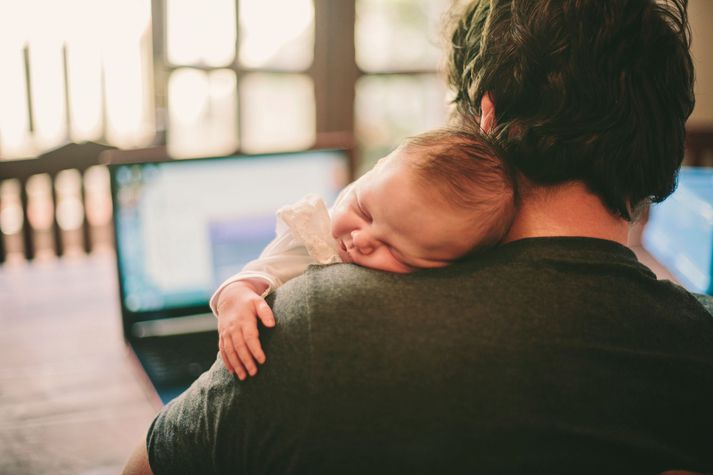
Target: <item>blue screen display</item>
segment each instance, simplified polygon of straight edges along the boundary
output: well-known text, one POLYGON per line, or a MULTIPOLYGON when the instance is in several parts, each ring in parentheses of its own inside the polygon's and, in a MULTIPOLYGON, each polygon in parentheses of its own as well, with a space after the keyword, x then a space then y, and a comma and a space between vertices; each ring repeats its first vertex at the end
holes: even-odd
POLYGON ((690 291, 713 295, 713 169, 707 168, 683 167, 679 174, 677 190, 663 202, 651 206, 649 217, 643 236, 644 246, 654 257, 667 267, 680 283, 690 291))
POLYGON ((278 208, 296 201, 310 193, 318 194, 330 205, 341 189, 347 184, 349 163, 344 151, 307 151, 298 153, 183 160, 155 163, 116 165, 112 167, 116 243, 124 307, 131 312, 154 311, 204 305, 220 283, 259 255, 262 250, 275 236, 275 213, 278 208))

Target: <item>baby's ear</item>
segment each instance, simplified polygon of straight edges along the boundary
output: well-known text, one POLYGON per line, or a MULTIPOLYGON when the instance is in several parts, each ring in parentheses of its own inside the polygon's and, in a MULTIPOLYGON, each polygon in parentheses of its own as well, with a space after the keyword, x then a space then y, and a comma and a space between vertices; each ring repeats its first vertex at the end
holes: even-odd
POLYGON ((482 97, 481 102, 481 116, 479 121, 481 130, 486 133, 489 133, 495 125, 495 108, 491 98, 491 96, 489 92, 482 97))

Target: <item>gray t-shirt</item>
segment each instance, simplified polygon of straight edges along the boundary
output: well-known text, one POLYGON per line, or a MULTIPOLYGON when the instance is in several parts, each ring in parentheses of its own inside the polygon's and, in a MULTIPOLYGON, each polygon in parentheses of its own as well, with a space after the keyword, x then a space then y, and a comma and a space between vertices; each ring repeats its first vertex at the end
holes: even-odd
POLYGON ((693 296, 667 281, 660 281, 626 248, 610 241, 582 238, 537 238, 511 242, 487 253, 441 269, 395 275, 344 264, 316 267, 284 286, 270 299, 278 322, 275 330, 260 330, 267 361, 257 376, 242 383, 228 374, 219 361, 188 390, 159 413, 147 438, 150 464, 155 474, 272 473, 654 473, 672 468, 713 472, 713 319, 693 296))

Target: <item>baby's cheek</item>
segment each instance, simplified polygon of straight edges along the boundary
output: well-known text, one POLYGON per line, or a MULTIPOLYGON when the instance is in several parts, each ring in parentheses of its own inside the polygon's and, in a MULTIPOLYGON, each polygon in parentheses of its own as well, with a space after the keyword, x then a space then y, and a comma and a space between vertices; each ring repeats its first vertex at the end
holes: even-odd
POLYGON ((360 265, 374 269, 388 272, 401 273, 409 272, 393 255, 384 245, 370 255, 366 256, 362 256, 362 262, 358 262, 360 265))

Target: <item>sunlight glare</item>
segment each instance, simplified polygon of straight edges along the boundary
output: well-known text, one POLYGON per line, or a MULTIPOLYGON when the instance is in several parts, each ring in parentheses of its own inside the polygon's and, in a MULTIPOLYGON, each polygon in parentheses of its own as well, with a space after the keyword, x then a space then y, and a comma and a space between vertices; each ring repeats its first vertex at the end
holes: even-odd
POLYGON ((235 57, 235 40, 236 36, 235 5, 234 0, 212 0, 208 2, 201 2, 194 0, 166 0, 166 17, 167 55, 170 63, 178 65, 202 65, 216 67, 230 65, 235 57))
POLYGON ((268 65, 291 70, 306 69, 311 64, 313 52, 314 7, 312 0, 244 0, 239 3, 240 37, 240 62, 248 67, 259 67, 268 65))
POLYGON ((180 158, 195 156, 218 155, 233 152, 237 147, 237 90, 235 72, 228 70, 217 70, 209 73, 184 67, 174 72, 169 80, 169 121, 168 148, 171 155, 180 158))
POLYGON ((56 21, 62 14, 62 9, 58 2, 50 0, 27 0, 34 12, 40 11, 44 14, 33 16, 33 21, 28 24, 28 40, 30 71, 30 81, 32 96, 32 110, 34 121, 35 139, 39 148, 46 149, 61 144, 67 137, 65 93, 64 88, 64 69, 62 55, 62 46, 63 26, 56 21))
POLYGON ((153 107, 148 87, 151 83, 150 52, 147 41, 150 33, 150 5, 148 0, 103 0, 106 4, 106 13, 111 20, 106 26, 108 30, 103 34, 104 42, 104 75, 106 95, 107 138, 113 143, 123 147, 133 147, 146 145, 152 139, 154 131, 152 111, 153 107))
POLYGON ((96 39, 103 36, 101 30, 103 21, 87 21, 86 18, 101 18, 100 2, 92 0, 66 0, 68 4, 67 8, 71 12, 66 39, 67 58, 68 95, 70 118, 70 134, 73 141, 77 142, 100 139, 102 132, 102 73, 101 48, 96 39))
POLYGON ((262 152, 282 150, 295 150, 309 147, 315 142, 315 115, 314 84, 310 78, 299 74, 283 74, 253 73, 245 76, 240 86, 243 116, 242 124, 241 149, 252 152, 262 152))
POLYGON ((196 122, 198 118, 202 116, 207 106, 208 84, 206 73, 198 70, 184 68, 175 71, 171 76, 169 82, 169 102, 171 114, 176 120, 181 122, 192 123, 196 122))
POLYGON ((21 45, 0 41, 0 60, 3 64, 2 83, 0 90, 0 135, 0 152, 3 157, 13 158, 33 155, 35 150, 29 130, 29 117, 27 105, 24 66, 21 45))
POLYGON ((141 146, 151 142, 155 132, 153 106, 150 0, 0 0, 0 59, 4 66, 0 91, 0 153, 7 158, 28 157, 72 140, 78 142, 101 139, 106 119, 106 140, 123 147, 141 146), (27 91, 24 52, 27 47, 30 91, 27 91))

